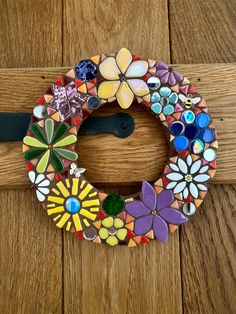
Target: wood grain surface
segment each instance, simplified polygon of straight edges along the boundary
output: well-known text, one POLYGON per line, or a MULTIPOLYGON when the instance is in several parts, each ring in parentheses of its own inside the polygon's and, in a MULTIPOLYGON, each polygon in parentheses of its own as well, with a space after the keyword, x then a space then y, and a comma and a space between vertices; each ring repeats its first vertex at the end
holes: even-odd
MULTIPOLYGON (((236 312, 235 259, 235 226, 236 187, 228 185, 213 185, 206 200, 194 218, 173 235, 166 246, 154 241, 146 246, 130 249, 123 247, 112 249, 76 239, 69 234, 57 230, 37 203, 31 191, 21 190, 0 190, 0 236, 2 240, 0 244, 0 312, 4 314, 59 313, 113 313, 157 314, 168 313, 203 313, 232 314, 236 312)), ((215 123, 220 132, 220 144, 219 159, 226 160, 228 164, 235 165, 235 155, 233 150, 227 151, 229 143, 235 144, 234 126, 235 102, 231 98, 234 91, 224 90, 224 98, 220 90, 223 85, 227 87, 231 74, 221 79, 218 73, 223 69, 232 69, 230 63, 235 62, 235 8, 233 0, 190 0, 157 0, 153 1, 97 0, 42 0, 36 2, 32 0, 0 0, 0 68, 55 67, 73 66, 76 61, 99 52, 115 51, 124 46, 143 57, 157 58, 169 63, 227 63, 223 65, 208 65, 208 70, 198 65, 179 66, 196 85, 207 100, 215 123), (215 109, 215 101, 219 98, 223 108, 215 109), (230 111, 225 110, 225 106, 230 106, 230 111), (209 78, 216 83, 210 85, 209 78)), ((22 70, 22 75, 15 80, 14 89, 5 88, 9 75, 20 71, 6 69, 1 71, 0 92, 0 111, 20 111, 31 112, 35 95, 41 94, 55 76, 58 70, 42 70, 22 70)), ((153 116, 134 109, 130 112, 140 121, 141 116, 145 117, 144 130, 151 141, 152 135, 149 129, 158 132, 163 130, 158 122, 153 128, 153 116)), ((104 140, 112 145, 117 139, 109 135, 89 139, 81 138, 78 143, 78 150, 86 145, 104 140)), ((218 182, 229 182, 236 174, 228 172, 229 167, 220 161, 218 182), (220 173, 224 173, 226 181, 221 181, 220 173)), ((155 143, 159 159, 164 163, 167 153, 166 144, 160 134, 155 143)), ((122 194, 128 194, 139 188, 125 186, 115 189, 122 194)), ((11 143, 6 152, 9 156, 13 150, 20 155, 18 143, 11 143)), ((152 163, 152 172, 158 174, 163 165, 152 163)), ((136 150, 127 154, 126 158, 135 158, 136 150)), ((146 175, 143 169, 139 169, 140 180, 146 175)), ((146 153, 141 162, 148 161, 150 157, 146 153)), ((126 149, 132 144, 131 140, 125 143, 126 149)), ((20 183, 25 184, 23 175, 20 183)), ((142 131, 141 125, 138 129, 140 135, 142 131)), ((107 191, 115 190, 106 187, 107 191)))
MULTIPOLYGON (((145 179, 149 181, 155 181, 161 172, 168 156, 167 147, 167 141, 164 134, 164 129, 159 121, 138 104, 133 104, 131 108, 124 112, 131 114, 135 122, 135 130, 132 135, 124 139, 120 139, 113 136, 104 134, 89 136, 81 136, 78 140, 77 150, 79 155, 79 165, 88 169, 86 175, 90 182, 102 184, 131 184, 139 182, 145 179), (112 152, 113 158, 110 158, 112 152), (145 162, 146 166, 142 167, 145 162)), ((220 139, 220 145, 218 153, 218 168, 213 183, 236 183, 236 168, 232 168, 232 163, 236 165, 236 135, 234 131, 236 122, 236 108, 234 104, 236 100, 236 91, 228 88, 231 81, 236 81, 236 64, 200 64, 195 65, 178 65, 174 67, 184 74, 198 89, 206 100, 220 139), (223 83, 221 77, 225 77, 223 83)), ((36 99, 40 97, 57 76, 67 72, 68 68, 57 68, 53 69, 46 69, 0 70, 0 97, 1 111, 14 112, 31 112, 36 99), (19 82, 14 93, 9 95, 4 92, 9 84, 14 84, 15 79, 19 82), (28 83, 28 89, 24 88, 28 83)), ((29 181, 26 174, 22 154, 22 142, 0 143, 0 187, 19 187, 24 188, 29 186, 29 181), (12 172, 12 167, 16 167, 16 171, 12 172)), ((93 115, 106 115, 122 111, 118 105, 110 104, 101 108, 93 115)))
MULTIPOLYGON (((183 306, 183 313, 231 313, 236 313, 236 234, 235 223, 236 215, 235 211, 236 205, 236 187, 228 185, 210 186, 210 190, 203 204, 192 222, 182 228, 180 234, 181 259, 183 306)), ((235 1, 213 0, 206 1, 202 0, 191 1, 185 0, 169 0, 169 7, 172 63, 200 63, 223 62, 236 62, 236 42, 235 38, 236 30, 236 10, 235 1)), ((235 115, 235 103, 233 103, 226 116, 235 115)), ((236 87, 233 79, 228 89, 236 87)), ((233 123, 230 137, 235 133, 235 127, 233 123)), ((226 77, 224 76, 219 84, 224 84, 226 77)), ((233 160, 230 167, 235 168, 236 164, 233 160)), ((225 134, 224 129, 221 136, 225 134)))

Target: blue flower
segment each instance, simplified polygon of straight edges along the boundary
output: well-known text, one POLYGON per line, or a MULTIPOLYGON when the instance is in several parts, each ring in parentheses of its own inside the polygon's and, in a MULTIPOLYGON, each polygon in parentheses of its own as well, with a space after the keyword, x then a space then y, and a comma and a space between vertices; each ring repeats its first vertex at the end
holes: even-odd
POLYGON ((154 113, 159 114, 163 111, 164 115, 171 115, 174 111, 174 105, 177 103, 178 99, 178 95, 174 92, 168 87, 161 87, 159 91, 160 92, 154 92, 151 97, 151 100, 152 104, 151 109, 154 113))

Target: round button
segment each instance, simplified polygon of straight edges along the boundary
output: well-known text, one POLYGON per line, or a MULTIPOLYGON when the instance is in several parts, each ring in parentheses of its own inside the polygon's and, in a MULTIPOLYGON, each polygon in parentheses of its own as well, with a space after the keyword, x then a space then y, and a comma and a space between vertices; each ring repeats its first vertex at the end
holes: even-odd
POLYGON ((175 149, 179 151, 183 151, 183 150, 187 149, 188 146, 188 142, 189 143, 187 138, 184 136, 180 136, 176 137, 173 144, 174 144, 175 149))
POLYGON ((80 202, 77 198, 71 197, 67 199, 65 205, 66 210, 70 213, 73 214, 77 213, 80 209, 81 205, 80 206, 80 202))
POLYGON ((187 110, 183 112, 181 116, 181 119, 184 123, 189 124, 193 123, 195 119, 195 115, 191 110, 187 110))
POLYGON ((209 125, 210 121, 210 116, 208 114, 204 113, 201 113, 197 115, 196 119, 196 123, 198 127, 203 128, 207 127, 209 125))

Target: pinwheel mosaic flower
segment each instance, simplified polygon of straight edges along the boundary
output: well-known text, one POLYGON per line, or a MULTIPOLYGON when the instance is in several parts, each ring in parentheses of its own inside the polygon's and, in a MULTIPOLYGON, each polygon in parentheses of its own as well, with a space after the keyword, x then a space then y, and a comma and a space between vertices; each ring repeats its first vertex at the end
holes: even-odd
POLYGON ((26 146, 24 147, 26 160, 32 160, 38 159, 36 169, 38 173, 44 173, 46 170, 50 172, 54 171, 59 172, 63 171, 64 167, 63 161, 75 161, 78 156, 69 146, 77 141, 77 136, 70 133, 71 131, 67 123, 62 123, 55 125, 55 121, 49 118, 45 120, 43 127, 38 123, 33 123, 30 129, 31 135, 26 135, 23 141, 26 146), (52 165, 48 168, 49 164, 52 165))
POLYGON ((162 112, 166 115, 170 115, 174 112, 175 108, 176 107, 174 107, 178 100, 178 95, 174 92, 168 87, 161 87, 159 91, 160 92, 154 92, 151 97, 151 100, 152 104, 151 109, 154 113, 159 114, 162 112))
POLYGON ((100 207, 100 202, 97 190, 90 184, 86 180, 79 178, 72 177, 62 181, 58 182, 48 195, 47 200, 47 211, 48 215, 53 216, 53 220, 56 222, 56 226, 60 228, 64 227, 68 231, 81 231, 86 228, 90 227, 95 220, 99 211, 100 207))
POLYGON ((86 101, 88 97, 84 94, 80 93, 76 90, 76 87, 74 82, 70 82, 68 85, 64 86, 60 86, 53 84, 52 88, 53 90, 54 96, 49 106, 52 108, 56 109, 59 113, 62 121, 68 119, 72 114, 79 116, 83 113, 82 112, 81 105, 86 101))
POLYGON ((50 180, 47 178, 46 178, 44 174, 35 175, 37 174, 33 171, 28 172, 28 176, 32 184, 32 189, 36 191, 36 195, 38 200, 41 202, 45 201, 46 195, 48 195, 50 190, 49 191, 50 180))
POLYGON ((207 187, 205 184, 209 181, 210 177, 207 173, 209 166, 207 165, 203 165, 201 159, 194 161, 190 154, 187 157, 187 163, 179 157, 176 163, 169 163, 168 165, 172 172, 168 173, 166 176, 171 182, 167 184, 166 189, 173 190, 173 193, 176 194, 182 193, 185 200, 190 194, 194 198, 198 198, 199 194, 199 190, 202 191, 207 191, 207 187))
POLYGON ((183 75, 173 69, 173 67, 169 67, 164 63, 160 61, 159 60, 156 64, 157 68, 157 72, 156 73, 158 77, 160 77, 162 83, 165 84, 167 83, 172 86, 176 84, 178 81, 182 81, 183 79, 183 75))
POLYGON ((107 81, 103 81, 99 86, 98 91, 98 96, 103 99, 109 99, 115 96, 120 106, 124 109, 128 108, 132 103, 135 95, 141 97, 149 94, 149 89, 145 81, 141 78, 147 73, 148 67, 148 62, 143 60, 132 61, 132 56, 130 52, 126 49, 122 48, 115 57, 107 57, 103 60, 99 66, 100 75, 107 81))
POLYGON ((137 200, 127 203, 125 207, 128 214, 135 218, 134 223, 134 230, 133 230, 136 235, 144 235, 152 229, 154 232, 155 238, 163 242, 167 242, 168 238, 168 227, 167 223, 178 225, 183 223, 187 221, 187 218, 181 213, 175 209, 170 207, 174 200, 173 193, 170 191, 164 190, 158 195, 152 186, 148 182, 144 181, 142 187, 141 196, 140 194, 141 201, 137 200))
POLYGON ((119 218, 108 217, 102 220, 102 226, 99 230, 99 235, 101 239, 106 240, 106 243, 112 246, 113 246, 117 245, 119 241, 123 241, 126 237, 127 233, 127 229, 125 228, 124 227, 124 221, 119 218))

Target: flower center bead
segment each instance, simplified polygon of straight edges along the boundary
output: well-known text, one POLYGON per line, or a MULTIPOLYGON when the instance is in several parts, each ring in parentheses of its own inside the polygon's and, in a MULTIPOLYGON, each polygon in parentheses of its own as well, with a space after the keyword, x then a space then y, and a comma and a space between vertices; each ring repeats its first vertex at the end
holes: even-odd
POLYGON ((152 210, 151 213, 152 215, 156 215, 157 213, 157 211, 156 210, 152 210))
POLYGON ((121 82, 125 82, 126 81, 126 77, 125 76, 121 74, 120 76, 120 80, 121 82))
POLYGON ((117 229, 114 227, 110 227, 108 230, 109 234, 113 236, 117 233, 117 229))
POLYGON ((71 197, 67 199, 65 205, 66 210, 70 213, 73 214, 77 213, 80 210, 81 206, 80 202, 77 198, 71 197))
POLYGON ((185 176, 185 180, 188 182, 191 182, 192 180, 192 176, 188 174, 185 176))

